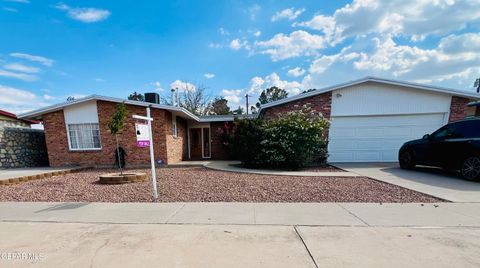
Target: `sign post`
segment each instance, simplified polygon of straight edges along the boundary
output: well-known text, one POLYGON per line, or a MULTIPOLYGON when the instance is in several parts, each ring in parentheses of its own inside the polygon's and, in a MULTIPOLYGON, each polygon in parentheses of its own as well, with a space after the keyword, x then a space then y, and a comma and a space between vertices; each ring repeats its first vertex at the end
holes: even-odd
POLYGON ((151 167, 152 177, 152 193, 154 201, 158 200, 158 195, 156 179, 155 163, 154 154, 152 129, 152 125, 153 118, 151 118, 150 107, 146 107, 147 116, 133 115, 133 118, 147 121, 147 129, 145 128, 145 124, 136 124, 137 142, 137 147, 144 147, 149 146, 150 148, 151 167), (146 139, 148 135, 148 140, 146 139))

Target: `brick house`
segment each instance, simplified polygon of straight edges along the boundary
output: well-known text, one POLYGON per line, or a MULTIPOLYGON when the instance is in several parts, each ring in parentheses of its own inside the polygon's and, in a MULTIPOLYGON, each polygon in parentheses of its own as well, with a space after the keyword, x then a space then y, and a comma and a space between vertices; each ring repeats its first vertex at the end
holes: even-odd
MULTIPOLYGON (((474 112, 467 104, 480 100, 480 95, 476 93, 418 84, 371 77, 361 79, 305 93, 263 105, 255 116, 268 119, 302 107, 307 104, 332 122, 329 132, 329 162, 387 162, 396 161, 398 149, 405 141, 418 138, 437 129, 446 123, 462 119, 474 112)), ((44 108, 21 115, 22 118, 42 120, 44 124, 50 166, 79 165, 111 166, 114 162, 115 140, 110 134, 107 126, 117 103, 124 102, 127 106, 128 114, 124 130, 119 136, 120 144, 127 152, 126 163, 132 166, 149 164, 149 149, 136 147, 135 128, 136 120, 132 118, 132 114, 145 115, 145 108, 150 105, 154 120, 152 124, 155 156, 168 164, 191 159, 226 159, 227 155, 221 143, 218 130, 227 122, 233 122, 234 116, 214 116, 198 117, 180 107, 93 95, 85 98, 44 108)))

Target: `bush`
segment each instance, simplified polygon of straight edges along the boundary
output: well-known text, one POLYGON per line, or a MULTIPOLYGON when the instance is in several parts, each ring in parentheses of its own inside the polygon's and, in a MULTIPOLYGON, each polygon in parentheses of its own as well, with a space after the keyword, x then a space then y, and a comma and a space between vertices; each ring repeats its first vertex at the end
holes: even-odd
POLYGON ((245 166, 257 168, 265 167, 270 168, 276 168, 297 169, 309 165, 314 162, 325 163, 327 158, 327 142, 329 122, 306 106, 302 110, 289 112, 281 117, 274 119, 267 120, 257 119, 253 120, 245 119, 235 121, 235 128, 231 132, 224 135, 224 141, 232 155, 242 162, 245 166))

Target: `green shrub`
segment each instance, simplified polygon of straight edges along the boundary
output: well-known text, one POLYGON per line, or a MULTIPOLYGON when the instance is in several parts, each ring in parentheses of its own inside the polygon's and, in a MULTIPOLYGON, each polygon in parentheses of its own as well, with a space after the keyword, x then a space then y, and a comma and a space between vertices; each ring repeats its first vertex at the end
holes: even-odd
POLYGON ((246 167, 262 168, 260 167, 274 168, 297 169, 315 162, 325 163, 327 156, 328 132, 329 122, 317 113, 304 106, 302 110, 289 112, 275 119, 257 119, 253 120, 249 119, 236 120, 234 129, 224 135, 224 144, 228 144, 228 148, 232 155, 242 162, 246 167))

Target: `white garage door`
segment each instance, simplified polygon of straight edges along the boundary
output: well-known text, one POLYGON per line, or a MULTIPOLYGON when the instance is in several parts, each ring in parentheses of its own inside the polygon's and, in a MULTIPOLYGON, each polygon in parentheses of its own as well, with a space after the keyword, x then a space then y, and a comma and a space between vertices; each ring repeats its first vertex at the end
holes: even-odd
POLYGON ((406 115, 382 116, 362 116, 332 117, 332 120, 329 135, 329 162, 392 162, 397 161, 398 150, 403 143, 409 140, 421 138, 424 134, 433 132, 444 124, 444 113, 436 114, 406 115))

